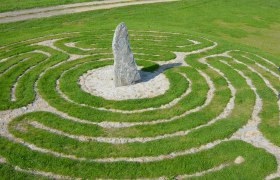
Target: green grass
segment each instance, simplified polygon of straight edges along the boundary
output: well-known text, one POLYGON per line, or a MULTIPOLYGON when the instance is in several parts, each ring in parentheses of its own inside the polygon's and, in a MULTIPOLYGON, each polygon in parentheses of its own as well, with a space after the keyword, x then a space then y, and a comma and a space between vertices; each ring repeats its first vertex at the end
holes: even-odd
POLYGON ((0 158, 5 158, 6 162, 0 164, 0 173, 4 179, 37 179, 43 177, 15 170, 16 166, 26 170, 38 170, 66 176, 94 179, 98 178, 111 179, 157 178, 162 176, 172 179, 179 175, 206 171, 222 164, 228 164, 228 166, 218 171, 210 172, 192 179, 262 179, 276 171, 277 165, 275 157, 263 149, 255 147, 241 140, 231 140, 220 143, 212 148, 194 153, 167 158, 171 154, 229 138, 250 120, 255 103, 256 95, 244 78, 236 70, 243 72, 250 79, 263 103, 262 109, 259 115, 261 119, 259 127, 264 136, 276 146, 280 146, 279 108, 277 104, 277 97, 273 90, 267 86, 263 78, 266 78, 274 89, 280 90, 279 78, 280 74, 276 67, 261 58, 266 58, 277 66, 280 66, 279 52, 277 48, 279 37, 273 33, 280 31, 280 2, 275 0, 266 1, 260 0, 219 0, 209 1, 188 0, 178 2, 133 6, 75 14, 4 24, 0 24, 0 44, 5 47, 0 48, 0 111, 9 110, 23 107, 33 102, 36 96, 35 89, 49 105, 64 114, 64 117, 44 109, 29 112, 13 118, 8 124, 8 130, 13 136, 33 145, 50 151, 51 153, 45 153, 32 149, 23 144, 0 136, 0 158), (174 52, 189 52, 213 46, 213 41, 218 43, 217 47, 204 52, 190 55, 184 60, 189 66, 175 66, 162 72, 170 82, 169 90, 162 95, 151 98, 115 101, 101 98, 83 91, 77 82, 80 76, 89 70, 112 64, 111 44, 114 27, 123 20, 130 30, 131 47, 138 65, 143 66, 143 70, 153 72, 159 68, 159 61, 163 62, 175 58, 174 52), (188 131, 185 135, 156 139, 146 142, 137 142, 118 144, 94 141, 82 141, 32 126, 32 122, 37 122, 45 126, 71 135, 113 138, 147 138, 188 131), (159 155, 164 160, 147 162, 129 162, 125 161, 109 162, 95 162, 96 158, 133 158, 159 155), (98 108, 115 109, 129 111, 152 107, 158 108, 178 97, 182 98, 175 105, 167 108, 132 113, 114 112, 98 108), (212 121, 223 112, 233 94, 228 86, 227 79, 236 90, 234 102, 235 106, 227 117, 212 121), (205 59, 208 64, 223 73, 225 77, 206 65, 198 61, 201 57, 222 53, 229 50, 241 50, 228 53, 233 57, 213 57, 205 59), (130 127, 112 128, 99 126, 103 121, 119 123, 125 122, 134 123, 147 123, 130 127), (215 88, 211 102, 205 106, 209 89, 207 82, 200 72, 206 73, 215 88), (60 50, 35 44, 39 42, 59 38, 53 45, 60 50), (69 54, 88 55, 68 62, 69 54), (17 81, 15 92, 16 101, 11 101, 11 90, 17 81), (242 156, 245 161, 239 165, 233 162, 238 156, 242 156), (52 152, 71 156, 75 158, 57 157, 52 152), (203 106, 202 110, 184 114, 199 106, 203 106), (180 97, 189 88, 193 90, 186 96, 180 97), (171 121, 161 123, 153 123, 162 119, 171 121), (57 88, 66 95, 68 99, 62 97, 57 88), (38 50, 49 53, 50 57, 38 52, 38 50), (69 47, 66 43, 74 43, 77 47, 69 47), (261 76, 247 68, 253 67, 261 76), (200 42, 194 45, 188 38, 200 42), (246 64, 234 63, 233 58, 246 64), (221 60, 228 62, 230 66, 223 64, 221 60), (81 160, 74 160, 76 158, 85 158, 81 160), (272 43, 259 43, 259 41, 272 43), (184 76, 188 77, 189 83, 184 76), (262 66, 271 71, 265 70, 262 66))
POLYGON ((92 178, 108 178, 106 177, 116 178, 153 177, 157 177, 163 175, 169 177, 174 177, 174 170, 176 174, 190 173, 191 174, 201 170, 210 168, 214 165, 230 162, 232 163, 237 156, 241 155, 246 158, 246 162, 240 166, 234 165, 219 172, 207 175, 212 178, 217 178, 221 179, 226 178, 234 179, 241 175, 245 178, 261 179, 264 178, 266 173, 276 169, 272 166, 276 163, 273 157, 262 150, 254 148, 252 146, 240 141, 233 141, 222 144, 210 150, 203 152, 169 160, 147 163, 128 163, 124 162, 110 163, 96 163, 80 161, 73 161, 61 158, 57 158, 47 154, 42 154, 35 152, 30 152, 27 148, 15 143, 8 142, 6 139, 1 138, 0 148, 6 150, 0 153, 3 155, 8 156, 10 163, 17 163, 21 167, 41 169, 52 171, 73 177, 92 178), (205 162, 198 166, 194 166, 197 162, 201 162, 205 162), (215 156, 215 159, 208 159, 212 156, 215 156), (25 162, 19 159, 20 157, 25 159, 25 162), (130 169, 130 171, 121 171, 124 169, 130 169), (104 171, 107 167, 111 171, 104 171), (32 162, 35 157, 38 161, 32 162), (234 148, 234 152, 230 150, 234 148), (7 154, 9 151, 12 153, 7 154), (157 167, 163 167, 160 169, 157 167), (272 162, 268 164, 267 162, 272 162), (258 172, 257 174, 253 172, 258 172))

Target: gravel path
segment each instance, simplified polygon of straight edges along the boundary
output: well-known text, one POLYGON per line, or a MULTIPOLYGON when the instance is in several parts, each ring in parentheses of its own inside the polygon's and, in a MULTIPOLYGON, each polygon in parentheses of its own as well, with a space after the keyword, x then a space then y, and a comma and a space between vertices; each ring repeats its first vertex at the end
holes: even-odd
POLYGON ((40 8, 29 9, 23 10, 0 13, 0 23, 4 23, 13 22, 31 19, 36 18, 50 17, 53 16, 65 14, 82 12, 89 11, 104 9, 111 9, 111 8, 127 6, 132 5, 147 4, 163 2, 167 2, 178 1, 176 0, 102 0, 104 1, 99 1, 89 2, 79 3, 64 5, 55 6, 40 8))

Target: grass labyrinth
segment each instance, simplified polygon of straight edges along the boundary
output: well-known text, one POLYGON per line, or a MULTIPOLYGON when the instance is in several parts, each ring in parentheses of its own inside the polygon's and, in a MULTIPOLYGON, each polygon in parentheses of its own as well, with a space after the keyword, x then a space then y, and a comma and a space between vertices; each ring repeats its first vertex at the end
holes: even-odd
POLYGON ((48 35, 0 47, 0 114, 3 120, 3 129, 0 134, 0 173, 7 177, 12 174, 16 177, 81 178, 124 179, 133 178, 175 178, 179 179, 190 178, 220 178, 263 179, 276 171, 277 165, 275 157, 263 149, 254 147, 259 143, 259 137, 269 140, 271 147, 280 147, 279 109, 280 105, 277 95, 280 85, 280 74, 275 63, 260 55, 240 49, 230 49, 231 45, 222 46, 214 40, 189 34, 153 31, 130 31, 131 46, 138 65, 142 66, 143 71, 156 72, 163 65, 167 66, 162 73, 168 78, 170 85, 168 90, 162 95, 150 98, 123 100, 107 100, 84 91, 78 82, 80 77, 90 70, 110 65, 114 62, 110 48, 112 37, 112 30, 97 30, 91 31, 48 35), (175 63, 180 60, 181 66, 175 63))

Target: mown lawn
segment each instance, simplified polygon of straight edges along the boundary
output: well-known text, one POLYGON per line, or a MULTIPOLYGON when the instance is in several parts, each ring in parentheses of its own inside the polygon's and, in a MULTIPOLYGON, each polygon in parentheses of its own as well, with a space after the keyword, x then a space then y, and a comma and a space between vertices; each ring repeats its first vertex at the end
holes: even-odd
MULTIPOLYGON (((171 179, 180 174, 191 174, 208 170, 221 164, 230 164, 221 170, 208 173, 200 179, 262 179, 277 170, 277 164, 274 156, 263 149, 255 147, 243 141, 233 140, 222 142, 212 148, 196 153, 186 154, 158 161, 140 162, 121 161, 111 162, 100 162, 95 159, 124 157, 132 158, 162 155, 199 147, 208 143, 226 139, 248 122, 255 107, 257 92, 262 101, 262 108, 258 114, 261 119, 259 129, 270 141, 279 146, 279 112, 276 95, 263 79, 264 76, 276 90, 280 88, 277 68, 262 59, 258 55, 268 58, 275 66, 280 64, 280 10, 280 0, 187 0, 175 2, 132 6, 113 9, 79 13, 12 23, 0 24, 0 46, 11 45, 0 49, 0 59, 11 58, 0 63, 0 111, 25 106, 35 99, 34 87, 49 105, 69 116, 85 120, 87 124, 64 118, 52 112, 37 111, 18 116, 8 124, 8 129, 11 134, 44 149, 70 156, 65 158, 31 149, 22 144, 0 136, 0 157, 5 157, 7 163, 0 164, 0 172, 5 179, 38 178, 22 172, 14 171, 14 165, 27 169, 34 169, 73 177, 115 179, 155 178, 163 176, 171 179), (131 39, 137 61, 149 72, 158 68, 157 59, 168 60, 174 58, 173 52, 179 52, 177 45, 185 41, 185 36, 171 34, 168 38, 163 36, 170 32, 189 34, 188 38, 197 39, 201 44, 181 48, 186 52, 213 46, 212 40, 218 43, 217 47, 205 52, 188 56, 184 61, 190 66, 170 68, 164 72, 170 82, 170 89, 163 95, 155 98, 120 101, 107 100, 82 92, 77 82, 81 75, 91 69, 112 64, 111 41, 114 27, 124 21, 133 35, 131 39), (33 126, 34 121, 44 126, 78 136, 138 138, 136 137, 152 137, 190 130, 188 134, 144 142, 117 144, 92 140, 83 141, 33 126), (210 86, 200 71, 208 75, 215 89, 211 102, 199 111, 185 115, 173 121, 165 123, 138 125, 131 127, 113 128, 103 127, 96 123, 105 121, 133 123, 150 122, 164 118, 169 119, 186 111, 205 103, 210 86), (158 107, 182 95, 191 85, 193 90, 188 96, 184 97, 175 105, 169 108, 128 114, 97 109, 102 107, 124 110, 135 110, 151 107, 158 107), (228 116, 212 123, 202 126, 221 114, 229 101, 234 96, 235 105, 228 116), (201 63, 199 58, 224 52, 229 50, 242 50, 229 53, 233 57, 214 57, 207 59, 208 65, 201 63), (44 46, 32 44, 53 38, 58 40, 53 45, 61 51, 44 46), (10 90, 16 80, 18 84, 15 90, 16 101, 11 101, 10 90), (80 47, 92 47, 90 51, 64 45, 73 41, 80 47), (69 54, 90 56, 68 61, 69 54), (233 161, 240 155, 246 160, 241 165, 233 161), (248 78, 255 87, 256 93, 244 77, 248 78), (235 95, 229 87, 228 80, 236 90, 235 95), (60 93, 62 92, 75 102, 66 100, 60 93), (148 38, 153 33, 152 41, 138 39, 144 37, 148 38), (252 71, 248 67, 255 68, 263 77, 252 71), (51 56, 39 53, 38 50, 48 52, 51 56), (189 78, 193 85, 187 82, 183 75, 189 78), (237 59, 245 64, 237 63, 233 59, 237 59), (268 68, 266 72, 261 66, 268 68), (214 68, 221 70, 219 74, 214 68), (21 42, 28 39, 32 41, 21 42)), ((50 5, 54 1, 37 1, 43 5, 50 5)), ((27 0, 22 7, 27 6, 27 0)))
POLYGON ((99 0, 0 0, 0 12, 4 12, 9 11, 19 10, 31 8, 43 7, 59 5, 66 4, 82 2, 97 1, 99 0))
MULTIPOLYGON (((90 30, 94 28, 108 29, 113 29, 119 22, 124 21, 130 29, 149 29, 167 31, 184 32, 188 31, 206 34, 222 38, 228 40, 241 43, 258 48, 275 55, 280 55, 279 46, 280 36, 279 38, 280 24, 280 1, 276 0, 209 0, 185 0, 178 2, 143 5, 124 7, 115 9, 87 12, 76 14, 59 16, 55 17, 0 25, 0 43, 3 44, 41 35, 48 33, 90 30)), ((44 0, 44 4, 51 1, 44 0)), ((15 6, 20 7, 19 2, 15 6)), ((58 3, 63 1, 54 1, 58 3)))

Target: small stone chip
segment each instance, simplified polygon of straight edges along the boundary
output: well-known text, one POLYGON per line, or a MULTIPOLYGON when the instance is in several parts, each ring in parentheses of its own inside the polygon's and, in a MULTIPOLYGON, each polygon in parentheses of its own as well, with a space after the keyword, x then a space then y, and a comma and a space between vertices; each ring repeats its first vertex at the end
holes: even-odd
POLYGON ((6 159, 5 158, 0 156, 0 165, 2 163, 6 163, 6 159))
POLYGON ((235 160, 234 163, 236 164, 240 164, 244 162, 245 160, 242 156, 238 156, 235 160))

